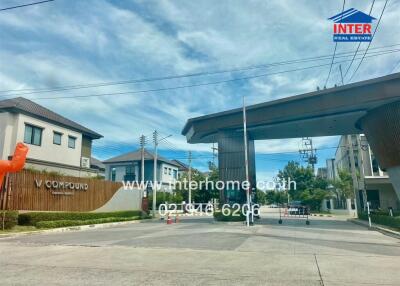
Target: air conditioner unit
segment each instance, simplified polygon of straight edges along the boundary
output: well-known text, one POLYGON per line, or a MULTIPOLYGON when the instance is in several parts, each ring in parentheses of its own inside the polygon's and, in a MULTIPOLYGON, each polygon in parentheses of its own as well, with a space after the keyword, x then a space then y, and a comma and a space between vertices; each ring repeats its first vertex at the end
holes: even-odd
POLYGON ((90 168, 90 158, 84 157, 82 157, 81 160, 81 167, 84 168, 90 168))

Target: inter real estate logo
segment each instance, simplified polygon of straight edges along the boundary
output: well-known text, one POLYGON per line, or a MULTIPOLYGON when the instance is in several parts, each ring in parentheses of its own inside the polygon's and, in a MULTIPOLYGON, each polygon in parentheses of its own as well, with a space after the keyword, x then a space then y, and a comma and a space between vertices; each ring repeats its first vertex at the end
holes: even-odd
POLYGON ((372 21, 377 19, 353 8, 351 8, 328 19, 334 21, 333 30, 333 42, 370 42, 372 39, 372 35, 371 31, 372 21))

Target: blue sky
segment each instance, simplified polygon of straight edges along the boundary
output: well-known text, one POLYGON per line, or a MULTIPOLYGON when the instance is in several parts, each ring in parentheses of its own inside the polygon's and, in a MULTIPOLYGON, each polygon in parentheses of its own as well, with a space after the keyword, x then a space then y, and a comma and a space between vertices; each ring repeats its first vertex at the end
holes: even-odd
MULTIPOLYGON (((167 1, 58 0, 45 4, 0 12, 0 90, 20 90, 0 94, 5 98, 28 92, 23 90, 116 81, 229 69, 322 55, 332 54, 335 46, 332 40, 332 24, 327 18, 341 12, 343 2, 338 0, 205 1, 167 1)), ((323 86, 330 67, 324 67, 222 84, 165 91, 70 99, 37 99, 45 96, 50 97, 126 92, 200 83, 303 67, 309 64, 299 64, 200 77, 132 84, 116 85, 48 93, 34 93, 22 95, 104 135, 104 138, 94 143, 94 155, 102 160, 137 147, 140 134, 150 135, 155 128, 163 135, 174 135, 160 145, 162 156, 186 160, 188 150, 193 150, 195 166, 204 170, 211 159, 211 144, 188 145, 180 132, 188 118, 241 106, 241 95, 246 94, 248 103, 258 103, 316 90, 317 86, 323 86)), ((290 160, 301 160, 297 152, 302 140, 296 139, 260 141, 256 142, 258 179, 269 179, 290 160), (293 153, 266 155, 281 152, 293 153)), ((371 48, 400 43, 399 1, 391 0, 388 5, 371 48)), ((365 60, 353 80, 357 81, 389 74, 400 58, 399 52, 365 60)), ((314 138, 318 153, 320 166, 325 165, 325 159, 334 156, 337 137, 314 138)), ((372 1, 346 1, 346 9, 353 7, 368 14, 372 1)), ((340 82, 338 66, 334 64, 328 87, 340 82)), ((27 0, 0 0, 0 8, 31 2, 27 0)), ((337 53, 356 49, 357 43, 338 43, 337 53)), ((372 11, 374 17, 379 18, 384 2, 377 0, 372 11)), ((329 60, 311 64, 329 63, 329 60)), ((348 74, 356 67, 357 60, 348 74)), ((367 47, 365 42, 360 49, 367 47)))

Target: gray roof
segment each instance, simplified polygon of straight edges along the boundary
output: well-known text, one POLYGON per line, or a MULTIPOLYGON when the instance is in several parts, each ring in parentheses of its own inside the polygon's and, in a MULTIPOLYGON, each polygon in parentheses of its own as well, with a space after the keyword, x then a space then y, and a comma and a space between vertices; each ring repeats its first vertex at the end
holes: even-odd
POLYGON ((179 169, 181 170, 185 170, 184 171, 189 169, 189 166, 181 161, 175 159, 171 161, 175 163, 178 165, 179 165, 179 169))
POLYGON ((81 133, 90 137, 93 139, 98 139, 104 136, 83 126, 56 113, 48 109, 25 98, 21 97, 16 98, 8 99, 0 101, 0 112, 4 110, 12 112, 24 113, 37 118, 62 126, 81 132, 81 133))
POLYGON ((91 166, 92 168, 92 166, 97 168, 98 169, 105 169, 105 165, 99 160, 93 157, 92 156, 90 162, 91 166))
MULTIPOLYGON (((135 151, 126 153, 103 161, 104 164, 113 163, 119 163, 135 161, 140 161, 141 159, 141 151, 140 149, 135 151)), ((180 165, 172 161, 162 157, 163 156, 157 156, 158 161, 164 162, 175 166, 180 167, 180 165)), ((145 161, 154 160, 154 155, 145 149, 144 156, 145 161)))

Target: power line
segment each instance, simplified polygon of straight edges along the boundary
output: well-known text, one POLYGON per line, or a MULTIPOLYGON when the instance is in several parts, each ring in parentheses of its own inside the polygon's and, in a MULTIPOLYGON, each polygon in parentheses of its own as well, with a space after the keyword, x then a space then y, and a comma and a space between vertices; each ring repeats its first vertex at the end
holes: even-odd
MULTIPOLYGON (((349 71, 350 67, 351 67, 358 52, 362 42, 359 42, 355 53, 354 54, 352 60, 346 70, 345 75, 344 73, 344 78, 346 77, 349 71)), ((369 13, 369 15, 371 15, 375 2, 375 0, 373 0, 369 13)))
MULTIPOLYGON (((332 58, 332 59, 329 70, 328 75, 325 82, 324 88, 326 87, 329 80, 329 78, 331 73, 334 60, 335 56, 338 43, 339 42, 335 42, 334 52, 332 58)), ((342 20, 343 16, 344 9, 345 5, 345 0, 343 0, 342 13, 340 20, 342 20)))
MULTIPOLYGON (((108 93, 98 94, 80 95, 66 96, 44 97, 39 97, 33 99, 35 100, 43 100, 64 99, 87 98, 94 97, 98 97, 116 95, 136 94, 141 93, 156 92, 174 90, 196 87, 221 84, 232 82, 241 81, 263 77, 273 75, 282 74, 299 71, 317 68, 326 66, 331 64, 322 64, 300 68, 282 71, 242 77, 224 80, 200 83, 185 85, 176 86, 161 88, 149 89, 133 91, 122 92, 108 93)), ((375 55, 366 56, 363 58, 368 58, 394 53, 400 51, 400 49, 387 52, 383 52, 375 55)), ((350 60, 336 61, 334 64, 351 61, 350 60)))
POLYGON ((48 2, 56 1, 54 0, 46 0, 44 1, 35 2, 27 4, 26 4, 15 6, 4 8, 0 9, 0 11, 10 10, 13 9, 20 8, 28 6, 36 5, 41 4, 48 2))
MULTIPOLYGON (((244 71, 252 70, 284 65, 325 60, 327 60, 333 55, 321 55, 321 56, 305 58, 295 60, 283 61, 279 62, 256 65, 233 69, 227 69, 223 70, 184 74, 178 75, 163 76, 147 78, 126 80, 122 81, 115 81, 89 84, 73 85, 61 86, 50 88, 34 88, 3 90, 0 93, 17 92, 15 93, 7 94, 4 96, 15 96, 39 93, 44 93, 60 91, 65 91, 81 89, 101 87, 108 86, 129 84, 150 82, 157 81, 203 76, 244 71)), ((354 51, 349 51, 347 52, 337 53, 336 58, 343 58, 351 56, 354 51)), ((372 48, 371 50, 381 49, 399 46, 400 44, 396 44, 372 48)), ((369 54, 379 53, 384 51, 370 52, 369 54)))
POLYGON ((349 82, 351 81, 357 72, 360 67, 369 48, 373 40, 378 28, 381 21, 383 15, 388 2, 390 1, 388 0, 386 0, 383 8, 376 26, 374 31, 372 37, 371 41, 369 42, 366 50, 363 55, 363 56, 360 61, 357 67, 352 75, 349 80, 349 82))
POLYGON ((400 58, 398 61, 389 74, 392 74, 400 64, 400 58))

